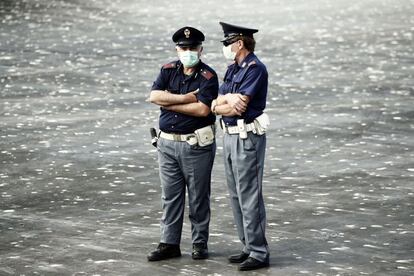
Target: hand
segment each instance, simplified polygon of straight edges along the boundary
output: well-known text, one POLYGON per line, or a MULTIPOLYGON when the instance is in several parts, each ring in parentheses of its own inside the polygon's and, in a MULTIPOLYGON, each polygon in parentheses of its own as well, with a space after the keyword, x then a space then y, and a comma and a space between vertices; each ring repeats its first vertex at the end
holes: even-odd
POLYGON ((226 97, 227 102, 237 113, 239 115, 246 111, 247 107, 248 100, 247 96, 242 96, 244 95, 238 94, 229 93, 225 95, 226 97))

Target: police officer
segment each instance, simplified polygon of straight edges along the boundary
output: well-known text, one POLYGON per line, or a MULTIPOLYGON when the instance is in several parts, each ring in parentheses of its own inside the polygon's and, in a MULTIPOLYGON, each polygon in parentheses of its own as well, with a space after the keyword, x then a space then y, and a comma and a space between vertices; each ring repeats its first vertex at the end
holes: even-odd
POLYGON ((230 263, 240 263, 239 270, 251 270, 269 266, 269 250, 265 235, 266 216, 262 192, 262 181, 266 142, 265 132, 270 120, 264 112, 266 102, 268 83, 268 74, 265 66, 254 53, 255 43, 253 35, 257 30, 220 22, 224 32, 223 49, 224 56, 234 62, 228 68, 225 74, 224 81, 219 90, 219 96, 212 104, 212 112, 222 115, 221 123, 224 134, 224 158, 227 183, 234 217, 239 237, 244 247, 240 253, 229 257, 230 263))
POLYGON ((207 245, 209 236, 211 172, 215 155, 216 146, 215 141, 215 116, 210 109, 211 103, 218 95, 218 79, 215 71, 200 60, 202 49, 202 42, 206 38, 202 32, 192 27, 186 26, 175 32, 171 39, 175 42, 179 60, 173 61, 164 65, 153 85, 150 95, 150 102, 160 106, 158 151, 159 171, 162 190, 162 202, 163 214, 161 220, 161 238, 157 249, 148 255, 148 261, 157 261, 181 256, 180 245, 185 205, 185 195, 187 187, 189 202, 189 217, 191 225, 193 249, 192 254, 192 259, 203 259, 208 258, 208 249, 207 245))

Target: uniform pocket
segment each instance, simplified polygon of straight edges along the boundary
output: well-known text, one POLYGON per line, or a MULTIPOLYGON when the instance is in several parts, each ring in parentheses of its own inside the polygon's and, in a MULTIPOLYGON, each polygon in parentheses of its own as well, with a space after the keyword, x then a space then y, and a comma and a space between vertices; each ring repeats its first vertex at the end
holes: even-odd
POLYGON ((245 139, 241 139, 242 142, 243 140, 243 148, 247 151, 251 151, 256 150, 256 146, 258 137, 254 134, 251 132, 249 132, 247 138, 245 139))
POLYGON ((232 81, 232 90, 230 91, 237 93, 245 77, 247 70, 243 70, 243 71, 237 73, 234 77, 232 81))

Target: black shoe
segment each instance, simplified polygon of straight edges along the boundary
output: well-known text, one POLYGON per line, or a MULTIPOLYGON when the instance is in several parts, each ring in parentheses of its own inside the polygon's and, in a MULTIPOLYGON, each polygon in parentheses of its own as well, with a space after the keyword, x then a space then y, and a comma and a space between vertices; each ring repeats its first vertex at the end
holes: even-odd
POLYGON ((263 262, 258 260, 251 257, 247 257, 249 258, 239 265, 239 270, 242 271, 254 270, 257 269, 267 267, 269 266, 269 261, 267 260, 263 262))
POLYGON ((249 256, 249 254, 242 252, 240 254, 232 255, 228 257, 229 262, 232 263, 241 263, 245 261, 249 256))
POLYGON ((206 244, 204 243, 194 243, 193 245, 192 258, 195 260, 203 259, 207 259, 209 255, 208 254, 208 249, 206 244))
POLYGON ((164 243, 160 243, 155 251, 152 251, 147 257, 149 262, 150 261, 158 261, 167 259, 171 258, 180 257, 181 253, 179 245, 168 244, 164 243))

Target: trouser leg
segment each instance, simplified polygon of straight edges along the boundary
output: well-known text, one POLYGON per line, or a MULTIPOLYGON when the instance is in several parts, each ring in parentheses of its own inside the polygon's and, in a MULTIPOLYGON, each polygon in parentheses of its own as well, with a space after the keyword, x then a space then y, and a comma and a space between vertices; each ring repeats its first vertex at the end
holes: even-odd
POLYGON ((249 133, 247 139, 240 139, 238 135, 227 135, 225 142, 225 146, 231 153, 230 159, 232 163, 227 167, 233 171, 227 175, 229 188, 232 205, 239 236, 245 245, 244 251, 251 254, 250 256, 262 261, 267 260, 269 253, 265 233, 266 216, 262 192, 262 183, 266 137, 249 133), (230 179, 233 175, 233 180, 230 179))
POLYGON ((224 162, 225 166, 226 180, 229 192, 230 199, 230 203, 232 208, 233 216, 239 238, 243 245, 243 252, 250 253, 246 247, 245 241, 245 237, 243 223, 243 217, 241 207, 239 202, 238 193, 238 173, 234 166, 235 164, 232 160, 237 153, 234 149, 235 149, 235 143, 238 143, 238 137, 234 135, 224 134, 224 140, 223 144, 224 152, 224 162))
POLYGON ((262 183, 266 141, 266 135, 259 136, 249 132, 248 138, 240 141, 238 149, 237 167, 238 171, 239 186, 238 193, 239 200, 243 216, 243 222, 246 242, 246 246, 250 252, 250 256, 264 262, 268 258, 269 252, 265 235, 266 217, 265 208, 262 191, 262 183))
POLYGON ((211 173, 214 160, 216 147, 215 143, 205 147, 201 147, 197 145, 191 146, 186 143, 184 143, 185 153, 181 161, 182 161, 183 170, 187 185, 189 200, 189 218, 191 223, 192 237, 192 243, 207 243, 209 236, 210 208, 211 173))
POLYGON ((162 190, 162 205, 163 213, 160 224, 161 232, 161 237, 160 241, 163 243, 174 244, 180 244, 181 238, 185 201, 185 181, 176 156, 175 145, 177 142, 160 139, 159 142, 159 149, 158 153, 159 161, 159 171, 162 190))

